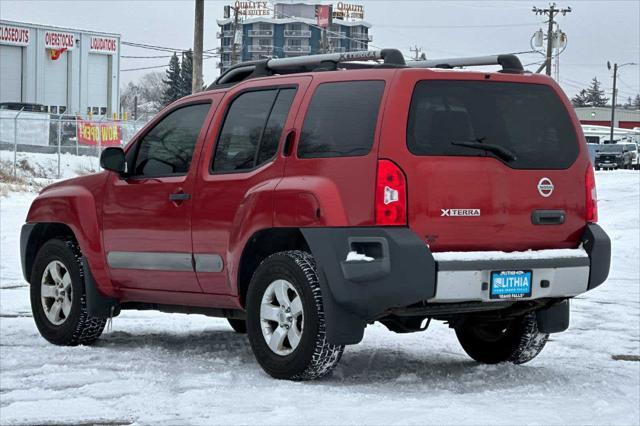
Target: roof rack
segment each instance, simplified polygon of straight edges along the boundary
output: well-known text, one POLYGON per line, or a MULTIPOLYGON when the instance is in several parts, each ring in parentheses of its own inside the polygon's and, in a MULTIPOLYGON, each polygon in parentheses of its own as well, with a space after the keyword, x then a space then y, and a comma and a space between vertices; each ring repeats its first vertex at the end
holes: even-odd
POLYGON ((286 58, 267 59, 255 61, 242 62, 231 67, 222 74, 209 86, 208 90, 221 86, 231 85, 250 78, 263 77, 278 74, 288 74, 318 71, 326 71, 337 70, 339 65, 348 69, 356 69, 380 67, 441 68, 450 68, 467 66, 498 65, 503 66, 501 72, 510 73, 520 73, 524 71, 520 60, 513 54, 465 58, 456 58, 405 62, 404 57, 398 49, 382 49, 380 50, 311 55, 286 58), (362 61, 379 61, 383 63, 365 63, 362 61))

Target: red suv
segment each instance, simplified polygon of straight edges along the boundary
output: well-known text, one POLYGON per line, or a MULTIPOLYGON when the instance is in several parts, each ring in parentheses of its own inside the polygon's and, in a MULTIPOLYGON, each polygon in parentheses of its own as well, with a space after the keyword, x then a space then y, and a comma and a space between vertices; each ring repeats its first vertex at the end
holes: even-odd
POLYGON ((479 363, 528 362, 542 350, 550 333, 564 331, 569 325, 569 299, 604 283, 610 268, 610 240, 598 224, 594 175, 580 125, 566 96, 550 77, 524 72, 519 60, 513 55, 406 63, 397 49, 267 60, 239 64, 225 72, 207 91, 183 98, 160 112, 124 149, 107 147, 100 160, 105 172, 56 183, 43 190, 31 207, 20 238, 24 276, 31 284, 31 303, 35 321, 44 339, 59 345, 92 344, 102 333, 106 320, 127 309, 148 309, 226 317, 237 332, 246 332, 258 362, 272 377, 298 380, 315 379, 328 373, 339 361, 345 345, 360 343, 366 325, 378 321, 397 333, 423 331, 432 319, 446 321, 455 331, 464 350, 479 363), (452 68, 488 64, 502 65, 500 72, 474 72, 452 68))

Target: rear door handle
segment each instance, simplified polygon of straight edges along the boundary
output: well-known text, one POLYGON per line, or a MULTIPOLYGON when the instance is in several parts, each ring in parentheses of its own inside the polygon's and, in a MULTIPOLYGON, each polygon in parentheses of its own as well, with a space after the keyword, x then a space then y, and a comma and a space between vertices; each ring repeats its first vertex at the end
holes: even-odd
POLYGON ((534 210, 531 215, 531 220, 534 225, 560 225, 564 223, 566 218, 566 214, 564 210, 534 210))
POLYGON ((172 201, 176 202, 188 200, 192 197, 188 194, 183 192, 176 192, 171 194, 170 194, 169 198, 171 202, 172 201))

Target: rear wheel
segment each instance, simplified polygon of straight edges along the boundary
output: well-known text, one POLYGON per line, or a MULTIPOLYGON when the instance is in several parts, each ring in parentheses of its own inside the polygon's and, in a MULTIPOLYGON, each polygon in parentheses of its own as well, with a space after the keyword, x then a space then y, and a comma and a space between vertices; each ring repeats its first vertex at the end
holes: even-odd
POLYGON ((263 369, 274 378, 294 380, 312 380, 328 374, 338 363, 343 352, 344 346, 330 344, 326 339, 323 302, 314 259, 310 254, 302 251, 284 251, 273 255, 264 260, 256 270, 249 287, 246 306, 247 314, 247 331, 252 349, 257 360, 263 369))
POLYGON ((40 333, 45 339, 54 344, 72 346, 82 344, 92 344, 101 334, 106 323, 106 319, 94 318, 89 316, 87 312, 83 270, 81 260, 81 253, 76 243, 71 240, 52 239, 45 243, 39 251, 36 257, 31 277, 30 299, 33 316, 37 327, 40 333))
POLYGON ((493 364, 503 362, 511 362, 515 364, 523 364, 533 359, 541 352, 547 341, 549 335, 539 332, 537 325, 536 316, 533 312, 521 317, 506 321, 475 323, 467 321, 456 327, 456 334, 461 345, 467 354, 475 360, 482 363, 493 364))

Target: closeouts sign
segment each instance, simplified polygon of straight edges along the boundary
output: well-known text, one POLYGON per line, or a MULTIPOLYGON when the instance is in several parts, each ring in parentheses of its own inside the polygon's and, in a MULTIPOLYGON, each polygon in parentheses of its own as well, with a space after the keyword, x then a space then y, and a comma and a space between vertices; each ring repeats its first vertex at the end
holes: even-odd
POLYGON ((113 38, 101 37, 91 37, 90 42, 90 51, 94 53, 112 54, 116 54, 118 44, 117 39, 113 38))
POLYGON ((30 29, 26 28, 11 26, 0 25, 0 44, 4 44, 20 46, 25 46, 29 45, 30 39, 30 29))
POLYGON ((73 49, 75 44, 75 37, 73 33, 55 32, 45 31, 45 48, 50 49, 61 49, 63 48, 69 50, 73 49))

